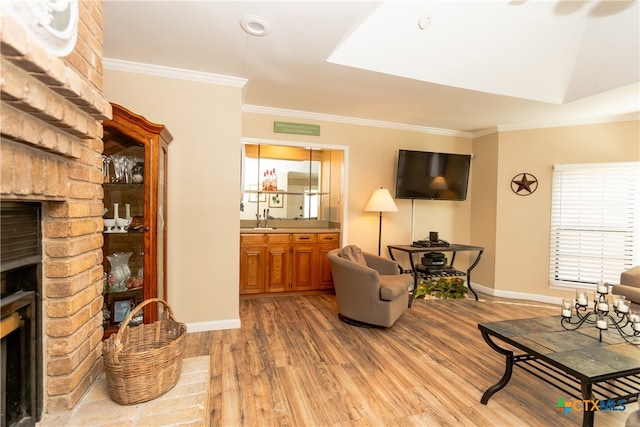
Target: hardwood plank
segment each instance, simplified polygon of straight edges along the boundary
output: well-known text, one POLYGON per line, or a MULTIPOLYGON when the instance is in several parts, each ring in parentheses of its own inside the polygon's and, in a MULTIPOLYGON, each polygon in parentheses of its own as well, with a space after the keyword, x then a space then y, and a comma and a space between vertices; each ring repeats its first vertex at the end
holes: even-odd
MULTIPOLYGON (((484 406, 479 401, 486 389, 497 382, 504 372, 504 357, 490 349, 481 337, 476 323, 559 314, 556 306, 507 300, 481 295, 481 300, 433 300, 417 301, 390 329, 364 329, 348 325, 338 320, 336 296, 330 294, 253 298, 240 300, 241 329, 188 334, 187 339, 187 357, 211 354, 211 426, 404 426, 408 425, 443 426, 580 426, 582 413, 574 410, 565 416, 554 407, 563 393, 516 367, 511 382, 484 406)), ((638 405, 633 403, 625 412, 600 412, 596 414, 596 426, 624 426, 626 418, 638 405)), ((638 348, 621 347, 619 351, 625 354, 638 354, 638 348)))

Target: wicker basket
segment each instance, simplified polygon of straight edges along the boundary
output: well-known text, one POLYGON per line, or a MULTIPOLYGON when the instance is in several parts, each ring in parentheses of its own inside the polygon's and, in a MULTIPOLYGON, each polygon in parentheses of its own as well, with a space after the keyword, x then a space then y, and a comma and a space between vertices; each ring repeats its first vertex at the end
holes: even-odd
POLYGON ((182 364, 186 332, 186 325, 175 321, 173 313, 169 305, 162 299, 152 298, 144 301, 134 308, 122 322, 118 332, 107 339, 103 345, 103 358, 109 395, 113 401, 125 405, 141 403, 151 400, 165 393, 175 386, 180 376, 182 364), (163 303, 166 309, 161 319, 151 324, 130 327, 129 323, 135 314, 145 306, 153 302, 163 303))

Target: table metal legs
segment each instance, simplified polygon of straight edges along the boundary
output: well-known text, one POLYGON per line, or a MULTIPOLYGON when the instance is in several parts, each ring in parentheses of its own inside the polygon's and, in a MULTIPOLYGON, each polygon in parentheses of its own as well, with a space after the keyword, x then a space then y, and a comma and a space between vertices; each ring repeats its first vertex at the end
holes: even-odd
POLYGON ((483 338, 488 345, 498 353, 505 355, 505 371, 501 379, 494 385, 485 391, 481 399, 481 404, 486 404, 493 394, 494 394, 506 386, 512 375, 514 360, 514 355, 512 351, 501 348, 493 342, 488 334, 483 331, 481 333, 483 338))
POLYGON ((475 300, 478 300, 478 296, 476 292, 473 289, 471 283, 471 271, 473 270, 480 260, 483 253, 483 250, 479 250, 477 256, 475 260, 469 267, 467 270, 467 285, 469 289, 474 294, 475 300))
MULTIPOLYGON (((589 402, 593 400, 592 383, 587 381, 582 380, 581 383, 581 391, 584 402, 590 401, 589 402)), ((583 416, 582 427, 593 427, 594 423, 594 416, 595 414, 593 410, 583 410, 583 416)))
MULTIPOLYGON (((501 379, 494 385, 488 388, 482 396, 481 403, 486 405, 492 396, 507 385, 511 378, 515 362, 522 362, 528 360, 533 359, 533 356, 527 355, 514 356, 514 353, 499 346, 493 342, 489 334, 484 331, 481 331, 482 336, 486 343, 495 351, 505 356, 505 371, 501 379)), ((581 381, 581 392, 584 402, 590 402, 594 399, 592 390, 593 384, 589 381, 581 381)), ((594 423, 594 411, 584 409, 583 416, 582 427, 593 427, 594 423)))

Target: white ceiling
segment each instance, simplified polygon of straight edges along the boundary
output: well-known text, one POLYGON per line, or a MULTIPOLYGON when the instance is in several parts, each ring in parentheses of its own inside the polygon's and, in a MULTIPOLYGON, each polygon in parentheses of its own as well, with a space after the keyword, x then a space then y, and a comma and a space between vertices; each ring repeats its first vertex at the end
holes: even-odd
POLYGON ((639 1, 561 1, 519 0, 343 2, 333 1, 104 1, 104 58, 245 78, 244 103, 249 105, 382 121, 431 128, 471 132, 498 126, 519 126, 596 121, 608 117, 635 115, 640 111, 640 8, 639 1), (239 21, 246 15, 256 15, 268 21, 271 33, 261 38, 243 33, 239 21), (425 30, 417 25, 422 16, 425 30))

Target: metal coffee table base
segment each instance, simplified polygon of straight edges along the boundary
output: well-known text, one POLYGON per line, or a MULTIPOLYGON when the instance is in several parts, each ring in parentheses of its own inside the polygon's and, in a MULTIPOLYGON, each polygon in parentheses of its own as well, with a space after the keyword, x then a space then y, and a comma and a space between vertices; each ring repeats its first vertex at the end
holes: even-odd
MULTIPOLYGON (((516 365, 526 371, 578 400, 590 401, 597 400, 601 401, 612 400, 618 402, 623 400, 625 405, 638 401, 638 395, 640 388, 640 374, 623 377, 616 373, 604 378, 600 378, 596 381, 585 379, 581 380, 531 354, 514 355, 513 351, 502 348, 496 344, 485 330, 481 330, 482 336, 486 343, 495 351, 505 356, 505 371, 502 377, 497 383, 486 390, 481 399, 481 403, 486 405, 492 396, 507 385, 511 378, 513 371, 513 366, 516 365)), ((584 410, 582 427, 593 427, 595 411, 591 410, 584 410)))

